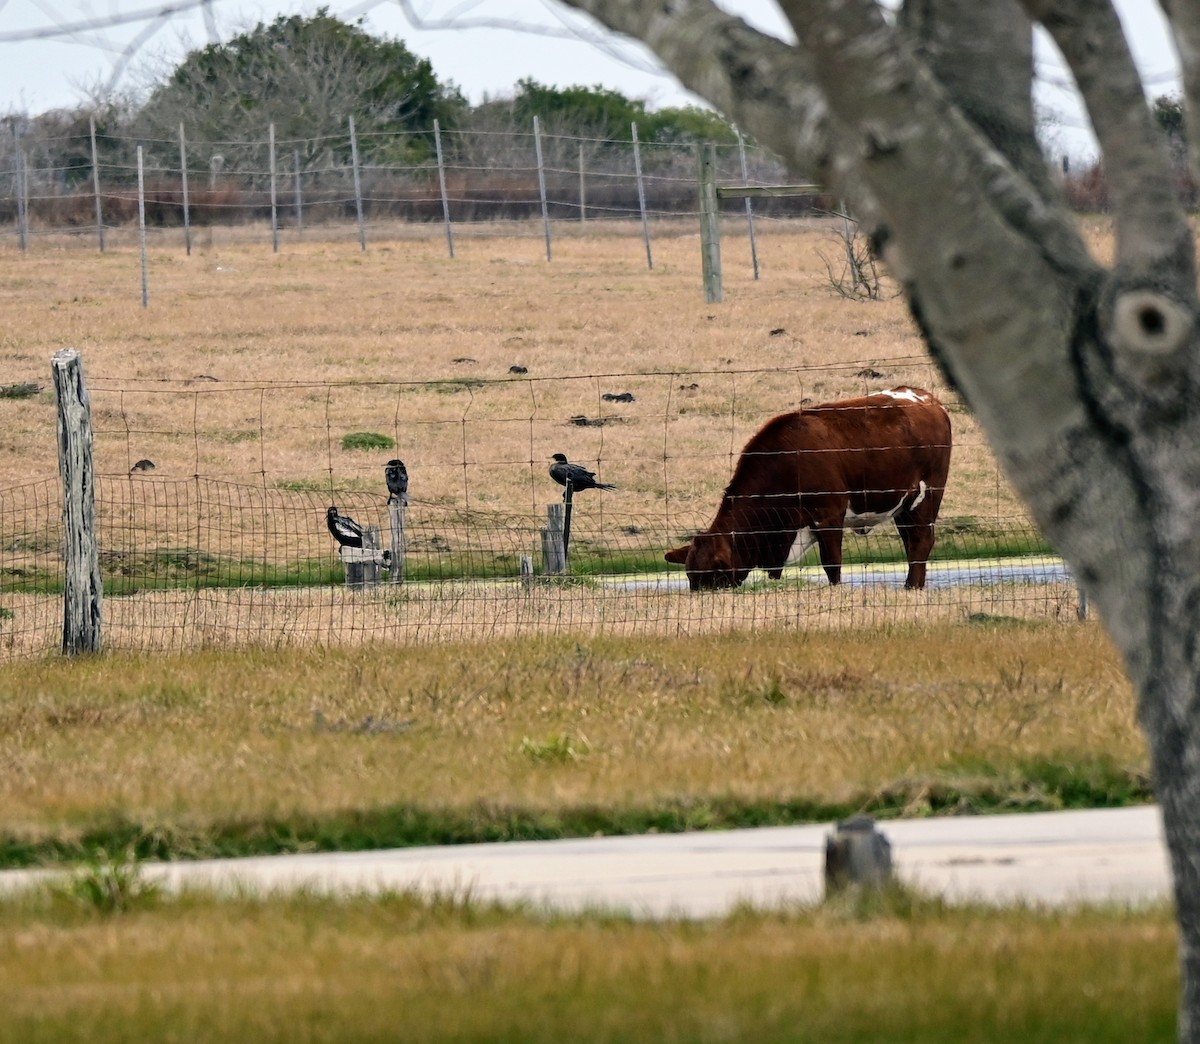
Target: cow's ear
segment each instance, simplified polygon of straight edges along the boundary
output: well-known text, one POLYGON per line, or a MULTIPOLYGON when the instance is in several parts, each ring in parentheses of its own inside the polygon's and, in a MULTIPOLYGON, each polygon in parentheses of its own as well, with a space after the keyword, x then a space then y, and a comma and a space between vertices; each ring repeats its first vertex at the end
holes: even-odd
POLYGON ((687 557, 692 545, 690 544, 669 550, 664 553, 664 559, 669 562, 677 564, 686 565, 687 557))

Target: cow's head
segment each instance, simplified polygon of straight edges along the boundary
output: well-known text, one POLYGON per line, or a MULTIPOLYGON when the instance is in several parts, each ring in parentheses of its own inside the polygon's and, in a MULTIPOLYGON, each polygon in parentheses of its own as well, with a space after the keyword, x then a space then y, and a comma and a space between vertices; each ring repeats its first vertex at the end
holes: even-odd
POLYGON ((696 536, 691 543, 666 552, 664 556, 668 562, 685 565, 691 590, 726 588, 738 586, 745 580, 746 570, 735 569, 733 541, 727 533, 701 533, 696 536))

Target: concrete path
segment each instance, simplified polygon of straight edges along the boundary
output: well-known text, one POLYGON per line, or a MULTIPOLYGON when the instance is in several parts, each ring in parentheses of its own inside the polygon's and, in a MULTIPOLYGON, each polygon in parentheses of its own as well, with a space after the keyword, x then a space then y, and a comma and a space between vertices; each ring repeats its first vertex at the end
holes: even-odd
MULTIPOLYGON (((822 898, 824 847, 829 828, 821 825, 592 839, 465 845, 366 852, 284 856, 145 865, 145 874, 172 890, 185 887, 274 891, 301 887, 324 891, 418 890, 568 910, 603 908, 647 918, 675 917, 700 918, 723 915, 744 901, 765 907, 789 901, 814 902, 822 898)), ((1049 904, 1112 900, 1135 903, 1169 898, 1169 877, 1158 808, 1150 806, 1111 810, 890 821, 878 824, 892 846, 894 864, 901 879, 954 900, 976 899, 1001 903, 1019 900, 1049 904)), ((46 877, 45 871, 0 872, 0 890, 26 885, 46 877)))

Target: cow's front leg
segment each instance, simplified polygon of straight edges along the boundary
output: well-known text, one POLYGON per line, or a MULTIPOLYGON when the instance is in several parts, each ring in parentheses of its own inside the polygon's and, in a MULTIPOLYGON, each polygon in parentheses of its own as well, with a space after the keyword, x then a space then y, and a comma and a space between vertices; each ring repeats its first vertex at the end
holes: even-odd
POLYGON ((843 529, 840 523, 824 525, 814 527, 822 565, 831 585, 840 584, 843 548, 843 529))

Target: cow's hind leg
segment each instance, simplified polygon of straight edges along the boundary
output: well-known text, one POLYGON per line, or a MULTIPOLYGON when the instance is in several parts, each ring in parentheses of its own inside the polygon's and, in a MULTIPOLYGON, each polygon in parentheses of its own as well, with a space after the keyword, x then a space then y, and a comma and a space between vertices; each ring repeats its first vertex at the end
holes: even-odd
POLYGON ((926 580, 927 566, 936 538, 934 519, 921 518, 922 512, 901 512, 895 518, 896 525, 904 547, 909 567, 905 585, 907 589, 923 590, 926 580))

